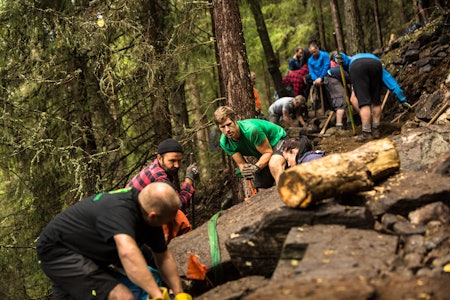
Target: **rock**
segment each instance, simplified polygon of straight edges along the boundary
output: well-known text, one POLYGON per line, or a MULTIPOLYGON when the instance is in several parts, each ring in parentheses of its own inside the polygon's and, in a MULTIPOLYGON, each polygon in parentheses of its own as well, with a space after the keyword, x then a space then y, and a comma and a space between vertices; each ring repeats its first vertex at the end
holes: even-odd
POLYGON ((419 254, 423 256, 426 252, 427 251, 425 245, 425 239, 423 235, 417 235, 419 234, 415 235, 411 235, 407 237, 405 242, 403 248, 404 253, 408 254, 409 253, 415 253, 419 254))
POLYGON ((450 126, 444 127, 440 126, 436 130, 432 127, 428 127, 410 128, 402 134, 391 137, 397 148, 401 160, 400 171, 424 171, 438 159, 450 151, 450 126))
POLYGON ((386 213, 397 214, 402 215, 406 217, 408 213, 416 209, 421 206, 447 198, 446 204, 450 203, 450 178, 434 174, 426 174, 422 172, 404 172, 392 177, 386 181, 375 187, 373 191, 363 193, 367 201, 366 205, 374 216, 380 216, 386 213))
POLYGON ((225 300, 231 300, 240 299, 251 292, 260 288, 268 283, 268 279, 262 276, 250 276, 237 280, 228 282, 213 289, 205 293, 200 296, 195 298, 197 300, 218 300, 216 299, 225 300))
POLYGON ((396 237, 391 235, 385 235, 370 231, 358 229, 347 229, 343 226, 329 225, 315 225, 292 228, 287 237, 276 269, 272 276, 272 280, 285 280, 292 277, 301 276, 307 280, 319 279, 326 280, 343 277, 350 275, 368 278, 387 271, 387 266, 394 259, 398 241, 396 237))
POLYGON ((435 202, 424 206, 416 210, 409 213, 408 217, 412 225, 413 224, 426 224, 430 221, 435 220, 441 221, 442 223, 446 223, 450 222, 450 208, 442 202, 440 200, 439 202, 435 202))
POLYGON ((233 264, 243 276, 259 274, 267 277, 271 276, 275 268, 282 249, 282 245, 288 233, 292 227, 320 224, 340 224, 348 227, 367 228, 373 228, 374 221, 372 216, 365 207, 347 207, 331 201, 307 210, 301 210, 285 207, 269 212, 263 217, 263 221, 252 226, 243 228, 226 241, 227 249, 232 259, 233 264))
POLYGON ((410 224, 409 222, 398 222, 393 225, 393 229, 396 234, 401 235, 408 235, 423 234, 427 231, 425 226, 410 224))

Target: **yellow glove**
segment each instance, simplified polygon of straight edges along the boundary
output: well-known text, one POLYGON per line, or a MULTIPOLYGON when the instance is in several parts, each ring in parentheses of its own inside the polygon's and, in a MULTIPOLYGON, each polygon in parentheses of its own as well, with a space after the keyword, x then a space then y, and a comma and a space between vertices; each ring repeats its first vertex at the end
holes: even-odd
MULTIPOLYGON (((150 296, 147 297, 147 300, 170 300, 170 298, 167 288, 163 287, 160 287, 160 290, 163 295, 161 299, 161 297, 150 298, 150 296)), ((187 299, 189 299, 190 298, 185 298, 187 299)), ((183 299, 184 299, 184 298, 180 298, 183 299)))
POLYGON ((192 300, 192 296, 186 293, 180 293, 176 295, 174 299, 175 300, 192 300))

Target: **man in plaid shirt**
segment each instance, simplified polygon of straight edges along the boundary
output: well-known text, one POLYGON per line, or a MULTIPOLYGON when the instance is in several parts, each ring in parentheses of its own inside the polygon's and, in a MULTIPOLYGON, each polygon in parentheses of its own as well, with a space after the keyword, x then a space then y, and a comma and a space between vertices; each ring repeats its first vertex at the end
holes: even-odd
POLYGON ((305 63, 300 69, 291 71, 283 78, 282 83, 285 86, 292 86, 294 93, 294 97, 300 95, 304 95, 304 89, 306 86, 305 80, 305 76, 309 73, 308 71, 308 67, 305 63))
POLYGON ((151 182, 164 181, 172 183, 177 191, 180 199, 180 209, 172 222, 163 226, 167 244, 172 238, 186 233, 192 230, 191 226, 186 216, 183 211, 188 207, 195 190, 193 185, 194 181, 198 176, 198 169, 195 163, 188 166, 186 170, 185 179, 180 190, 179 183, 178 173, 183 157, 183 149, 179 142, 173 139, 167 139, 159 144, 156 159, 150 164, 138 173, 127 185, 127 187, 131 186, 139 190, 141 190, 151 182))

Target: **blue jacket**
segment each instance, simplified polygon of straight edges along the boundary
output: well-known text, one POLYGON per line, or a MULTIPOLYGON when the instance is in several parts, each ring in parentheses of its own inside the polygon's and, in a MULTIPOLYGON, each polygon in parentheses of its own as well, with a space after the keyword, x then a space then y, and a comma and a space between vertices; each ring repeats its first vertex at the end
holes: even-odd
POLYGON ((308 60, 308 67, 311 78, 313 81, 319 78, 325 79, 324 78, 327 73, 328 69, 330 69, 330 61, 328 52, 323 51, 319 49, 319 56, 316 60, 312 55, 308 60))
MULTIPOLYGON (((383 67, 382 70, 382 79, 383 83, 397 98, 401 102, 406 102, 406 97, 403 91, 400 87, 398 83, 388 71, 383 67)), ((378 57, 373 54, 369 53, 359 53, 350 57, 344 53, 340 53, 343 62, 343 66, 346 71, 350 72, 351 63, 360 58, 369 58, 381 61, 378 57)), ((336 60, 336 54, 335 57, 336 60)))

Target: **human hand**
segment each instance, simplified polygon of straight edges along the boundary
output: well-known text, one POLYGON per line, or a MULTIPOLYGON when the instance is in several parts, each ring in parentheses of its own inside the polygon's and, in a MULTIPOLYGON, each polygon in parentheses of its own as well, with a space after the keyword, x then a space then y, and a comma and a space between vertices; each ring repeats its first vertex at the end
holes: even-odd
POLYGON ((194 181, 199 178, 199 169, 196 163, 193 163, 189 165, 186 170, 186 174, 185 177, 190 179, 193 181, 194 181))
POLYGON ((254 164, 245 164, 241 172, 242 176, 245 178, 249 177, 253 177, 255 173, 256 174, 260 170, 258 166, 254 164))
MULTIPOLYGON (((162 294, 162 297, 158 297, 150 298, 150 296, 147 297, 147 300, 170 300, 170 298, 167 288, 163 287, 161 287, 159 288, 162 294)), ((182 299, 184 298, 179 298, 182 299)), ((186 299, 188 299, 187 297, 186 299)))
POLYGON ((174 299, 175 300, 192 300, 192 296, 190 294, 184 293, 180 293, 176 295, 174 299))

